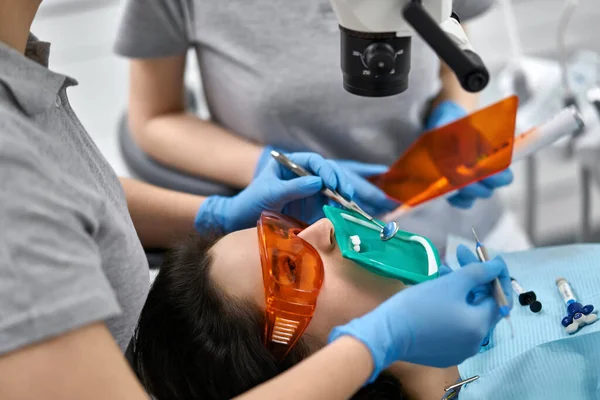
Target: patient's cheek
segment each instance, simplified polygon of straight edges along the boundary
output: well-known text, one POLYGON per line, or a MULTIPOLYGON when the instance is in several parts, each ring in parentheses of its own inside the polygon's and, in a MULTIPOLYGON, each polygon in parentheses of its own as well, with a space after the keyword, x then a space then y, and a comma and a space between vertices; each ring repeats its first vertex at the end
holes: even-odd
POLYGON ((382 281, 379 277, 360 280, 349 279, 331 275, 326 277, 317 303, 315 313, 307 332, 321 339, 326 340, 331 330, 336 326, 344 324, 371 311, 394 294, 404 287, 401 283, 393 281, 382 281))

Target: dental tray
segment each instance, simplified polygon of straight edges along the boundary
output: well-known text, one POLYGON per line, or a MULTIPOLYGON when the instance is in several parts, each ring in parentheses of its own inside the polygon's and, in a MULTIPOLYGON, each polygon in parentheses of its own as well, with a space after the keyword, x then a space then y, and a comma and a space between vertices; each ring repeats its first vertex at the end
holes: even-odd
POLYGON ((326 216, 334 225, 336 240, 344 258, 352 260, 364 268, 383 277, 400 280, 407 284, 416 284, 439 277, 440 256, 433 244, 427 238, 404 231, 398 231, 392 239, 385 241, 380 239, 380 228, 354 211, 327 206, 323 207, 326 216), (352 236, 360 236, 360 252, 355 251, 352 241, 352 236))

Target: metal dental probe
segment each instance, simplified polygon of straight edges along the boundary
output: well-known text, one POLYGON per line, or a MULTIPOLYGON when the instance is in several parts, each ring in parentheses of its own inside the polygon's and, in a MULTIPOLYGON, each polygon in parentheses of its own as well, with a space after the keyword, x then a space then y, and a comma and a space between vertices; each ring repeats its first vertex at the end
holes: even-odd
MULTIPOLYGON (((500 310, 500 314, 506 319, 509 324, 511 331, 511 336, 514 337, 514 330, 510 318, 510 307, 498 278, 496 278, 493 283, 493 294, 497 304, 500 310)), ((485 262, 490 260, 487 250, 479 240, 474 227, 472 227, 472 231, 476 240, 476 252, 478 257, 481 262, 485 262)))
MULTIPOLYGON (((385 225, 382 225, 360 207, 356 202, 347 200, 340 194, 325 187, 322 192, 327 197, 337 202, 346 208, 355 211, 368 220, 373 223, 381 229, 380 236, 382 240, 388 240, 395 236, 399 228, 395 221, 390 222, 385 225)), ((271 155, 275 160, 285 167, 299 176, 314 176, 314 175, 292 161, 282 153, 272 150, 271 155)))

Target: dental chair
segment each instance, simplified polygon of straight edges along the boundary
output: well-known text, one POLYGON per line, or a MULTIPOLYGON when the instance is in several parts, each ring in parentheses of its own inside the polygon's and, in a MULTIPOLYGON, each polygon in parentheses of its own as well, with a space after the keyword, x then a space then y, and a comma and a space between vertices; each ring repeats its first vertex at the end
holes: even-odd
MULTIPOLYGON (((204 196, 216 195, 231 196, 236 194, 238 190, 222 184, 185 173, 159 163, 146 154, 136 143, 129 128, 127 113, 124 113, 119 122, 118 131, 120 149, 124 160, 134 177, 148 183, 168 189, 204 196)), ((145 249, 151 269, 160 268, 165 250, 160 249, 145 249)), ((196 112, 198 108, 196 99, 191 90, 186 90, 186 102, 188 110, 196 112)))

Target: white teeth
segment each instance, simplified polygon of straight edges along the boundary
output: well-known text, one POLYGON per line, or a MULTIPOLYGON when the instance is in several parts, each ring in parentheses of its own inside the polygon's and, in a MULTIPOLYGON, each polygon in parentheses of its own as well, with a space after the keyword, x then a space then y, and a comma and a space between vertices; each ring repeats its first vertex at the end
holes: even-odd
POLYGON ((353 246, 354 251, 356 252, 360 252, 360 247, 361 241, 359 236, 358 235, 354 235, 349 237, 353 246))
POLYGON ((360 245, 361 243, 360 237, 357 235, 353 235, 355 236, 350 236, 351 241, 353 245, 360 245))

